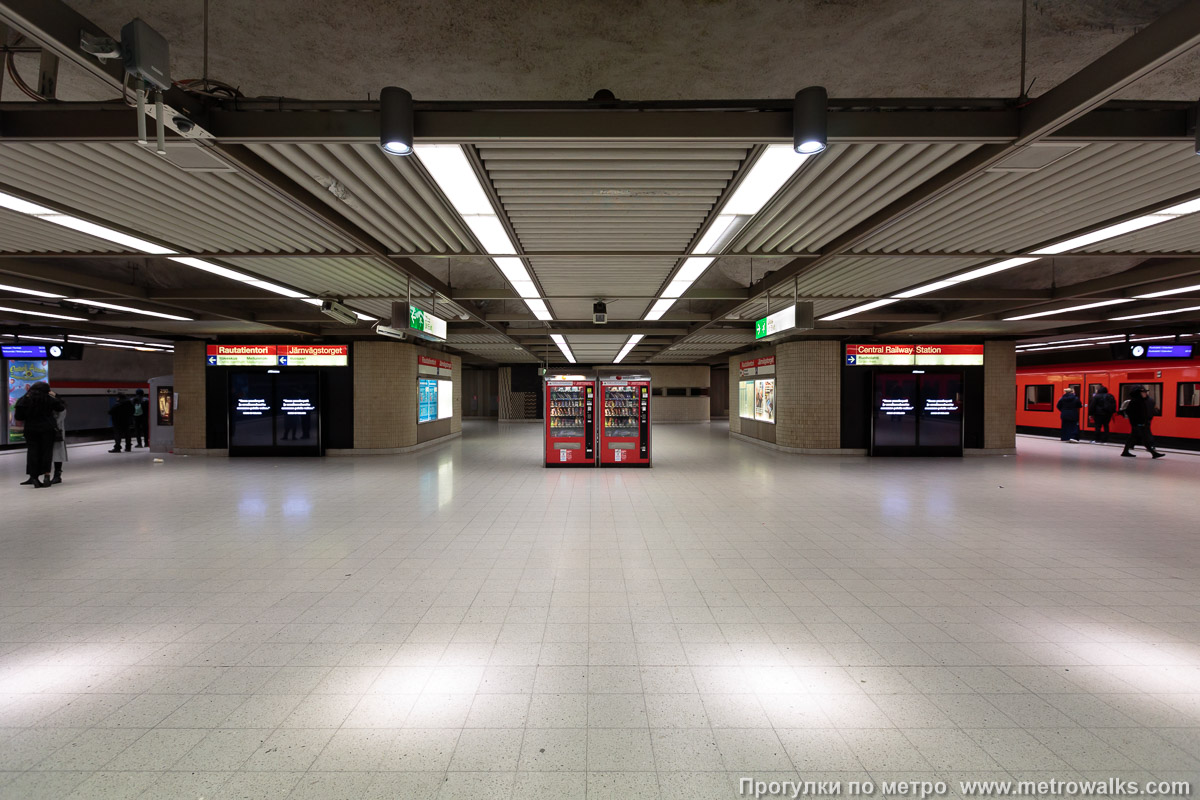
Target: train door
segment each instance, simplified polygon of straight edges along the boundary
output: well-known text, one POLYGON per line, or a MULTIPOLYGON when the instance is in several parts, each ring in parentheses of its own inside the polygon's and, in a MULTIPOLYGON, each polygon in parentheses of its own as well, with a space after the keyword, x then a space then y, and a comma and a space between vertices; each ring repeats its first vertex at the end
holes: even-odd
POLYGON ((1086 395, 1081 395, 1081 399, 1084 404, 1084 421, 1085 425, 1088 429, 1095 430, 1095 421, 1092 415, 1092 399, 1102 387, 1110 388, 1108 381, 1109 377, 1107 373, 1091 373, 1090 371, 1087 375, 1087 390, 1086 395))

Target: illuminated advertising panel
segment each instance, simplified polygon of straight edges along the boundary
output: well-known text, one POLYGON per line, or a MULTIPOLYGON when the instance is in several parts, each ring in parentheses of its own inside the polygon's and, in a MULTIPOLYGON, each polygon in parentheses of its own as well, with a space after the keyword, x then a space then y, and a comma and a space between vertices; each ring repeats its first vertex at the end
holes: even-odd
POLYGON ((8 420, 8 442, 12 444, 24 442, 23 424, 14 420, 14 411, 16 403, 35 382, 48 380, 48 362, 44 360, 14 360, 8 362, 7 408, 8 420))
POLYGON ((424 423, 436 420, 438 416, 438 383, 437 379, 418 378, 418 423, 424 423))
POLYGON ((754 380, 754 420, 775 424, 775 378, 754 380))
POLYGON ((754 403, 755 381, 751 380, 739 382, 739 400, 738 411, 741 418, 754 419, 754 403))
POLYGON ((347 366, 349 345, 283 345, 278 347, 278 365, 294 367, 332 366, 347 366))
POLYGON ((232 366, 236 367, 259 366, 268 366, 273 367, 278 365, 277 345, 239 345, 217 344, 207 346, 206 359, 207 366, 232 366))
POLYGON ((437 402, 436 406, 438 419, 445 419, 453 416, 453 385, 451 380, 437 380, 437 402))

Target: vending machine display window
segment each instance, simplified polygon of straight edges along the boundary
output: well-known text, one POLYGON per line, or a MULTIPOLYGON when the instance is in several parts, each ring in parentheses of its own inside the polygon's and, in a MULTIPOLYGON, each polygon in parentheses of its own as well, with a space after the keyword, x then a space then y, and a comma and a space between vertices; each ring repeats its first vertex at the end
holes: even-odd
POLYGON ((547 380, 545 386, 545 466, 595 466, 595 420, 596 386, 593 380, 547 380))

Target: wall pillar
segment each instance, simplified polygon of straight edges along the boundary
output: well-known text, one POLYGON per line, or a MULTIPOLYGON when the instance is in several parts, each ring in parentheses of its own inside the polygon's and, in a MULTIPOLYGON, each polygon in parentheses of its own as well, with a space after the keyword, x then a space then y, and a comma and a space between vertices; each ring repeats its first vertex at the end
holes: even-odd
POLYGON ((201 341, 180 341, 175 343, 173 373, 175 390, 179 397, 174 424, 175 452, 207 451, 206 343, 201 341))
POLYGON ((326 451, 332 455, 353 454, 357 452, 394 453, 410 450, 462 434, 461 399, 461 358, 405 343, 393 341, 360 341, 353 344, 354 391, 354 449, 349 451, 326 451), (422 424, 418 424, 418 366, 417 359, 420 354, 452 362, 453 417, 422 424))
POLYGON ((1016 405, 1015 401, 1016 367, 1015 346, 1012 341, 985 341, 984 346, 984 424, 983 447, 984 451, 1016 452, 1015 423, 1016 405))
POLYGON ((776 444, 780 447, 805 451, 841 450, 841 344, 836 341, 794 341, 780 344, 776 347, 777 408, 776 413, 776 444))

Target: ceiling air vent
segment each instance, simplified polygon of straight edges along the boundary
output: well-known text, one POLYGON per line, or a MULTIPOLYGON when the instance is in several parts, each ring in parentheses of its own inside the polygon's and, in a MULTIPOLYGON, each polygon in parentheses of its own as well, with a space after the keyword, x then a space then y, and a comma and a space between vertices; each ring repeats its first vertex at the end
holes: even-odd
POLYGON ((989 168, 987 172, 1035 172, 1081 149, 1084 145, 1080 144, 1035 143, 1021 149, 989 168))
POLYGON ((181 170, 187 172, 235 172, 234 168, 209 153, 205 147, 190 143, 168 143, 163 157, 181 170))

